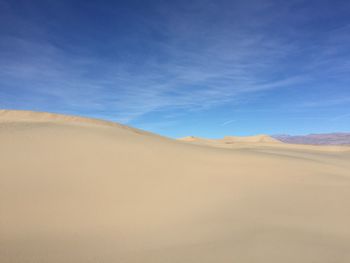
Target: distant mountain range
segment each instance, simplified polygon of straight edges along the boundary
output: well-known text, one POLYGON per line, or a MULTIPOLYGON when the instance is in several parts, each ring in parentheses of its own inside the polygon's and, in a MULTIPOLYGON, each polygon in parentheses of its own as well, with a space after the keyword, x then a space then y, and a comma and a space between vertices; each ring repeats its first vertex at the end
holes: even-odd
POLYGON ((300 135, 294 136, 281 134, 283 135, 276 135, 270 136, 276 139, 286 143, 297 144, 302 144, 323 145, 350 145, 350 133, 330 133, 326 134, 318 134, 300 135))

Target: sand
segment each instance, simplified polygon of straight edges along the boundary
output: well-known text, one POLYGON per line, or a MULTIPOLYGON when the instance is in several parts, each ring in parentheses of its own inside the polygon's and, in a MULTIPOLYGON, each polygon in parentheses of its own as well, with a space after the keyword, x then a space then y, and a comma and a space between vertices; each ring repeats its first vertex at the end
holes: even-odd
POLYGON ((225 136, 224 138, 220 139, 207 139, 194 136, 189 136, 182 138, 178 139, 181 141, 193 142, 205 140, 206 141, 216 142, 228 144, 239 143, 262 143, 260 142, 267 143, 275 143, 282 142, 276 139, 275 139, 270 136, 261 134, 262 135, 248 136, 225 136))
POLYGON ((54 262, 77 263, 96 262, 185 263, 226 262, 249 263, 346 263, 350 262, 350 148, 295 145, 274 142, 258 141, 206 144, 177 141, 114 123, 53 114, 16 111, 0 111, 0 263, 54 262))

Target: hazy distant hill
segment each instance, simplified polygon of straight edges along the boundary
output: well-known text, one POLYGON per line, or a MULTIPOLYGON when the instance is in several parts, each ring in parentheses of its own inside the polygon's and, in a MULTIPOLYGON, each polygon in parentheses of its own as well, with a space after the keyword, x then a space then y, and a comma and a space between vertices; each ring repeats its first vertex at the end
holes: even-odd
POLYGON ((350 133, 330 133, 328 134, 313 134, 296 136, 286 135, 277 135, 271 136, 274 138, 286 143, 299 144, 303 144, 324 145, 350 145, 350 133))

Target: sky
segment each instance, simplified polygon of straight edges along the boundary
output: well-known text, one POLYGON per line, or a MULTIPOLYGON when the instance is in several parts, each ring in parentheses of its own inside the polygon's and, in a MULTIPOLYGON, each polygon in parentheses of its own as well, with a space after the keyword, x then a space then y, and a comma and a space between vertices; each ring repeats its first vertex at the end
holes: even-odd
POLYGON ((86 116, 110 120, 175 138, 191 135, 214 138, 232 135, 275 134, 300 134, 350 131, 350 1, 300 0, 214 0, 161 1, 157 0, 138 1, 76 0, 0 0, 0 108, 42 111, 86 116))

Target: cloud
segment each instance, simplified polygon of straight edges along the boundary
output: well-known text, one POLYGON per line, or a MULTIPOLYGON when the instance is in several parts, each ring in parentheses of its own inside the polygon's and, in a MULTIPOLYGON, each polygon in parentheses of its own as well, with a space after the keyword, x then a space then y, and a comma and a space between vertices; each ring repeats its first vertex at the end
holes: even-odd
MULTIPOLYGON (((122 122, 129 122, 151 112, 173 109, 180 109, 188 111, 202 110, 225 104, 236 104, 248 97, 270 90, 278 90, 307 83, 310 79, 310 74, 319 69, 316 59, 308 58, 312 61, 302 71, 285 62, 300 54, 300 44, 292 41, 288 33, 275 35, 272 29, 276 29, 274 25, 281 14, 275 12, 273 0, 251 6, 240 3, 235 6, 226 6, 226 1, 216 5, 196 1, 188 5, 174 5, 157 6, 157 18, 148 17, 142 18, 146 28, 138 27, 139 31, 128 37, 131 43, 139 39, 140 45, 125 47, 120 44, 120 37, 110 32, 108 46, 116 46, 113 51, 122 53, 123 57, 113 54, 101 56, 89 45, 85 47, 70 42, 59 46, 49 32, 27 37, 23 35, 2 37, 0 69, 0 107, 33 107, 34 104, 42 110, 76 113, 106 118, 122 122)), ((340 40, 335 43, 323 46, 322 64, 333 58, 331 47, 339 45, 340 40)), ((33 32, 42 32, 39 25, 27 24, 34 27, 33 32)), ((341 65, 340 60, 333 60, 334 66, 341 65)), ((288 14, 288 8, 281 13, 288 14)))
POLYGON ((228 120, 222 123, 221 126, 226 126, 236 121, 237 120, 231 119, 233 120, 228 120))
POLYGON ((235 62, 226 58, 222 60, 218 54, 212 54, 208 51, 199 51, 192 54, 187 54, 177 47, 168 47, 169 59, 163 63, 155 63, 150 59, 145 61, 141 72, 133 73, 135 65, 119 64, 103 61, 94 57, 77 57, 45 41, 40 42, 12 38, 7 40, 9 44, 19 49, 19 54, 14 54, 0 64, 2 83, 16 89, 22 90, 27 94, 47 98, 47 104, 52 99, 60 101, 63 107, 80 110, 108 111, 119 120, 126 121, 151 111, 166 107, 174 107, 190 109, 195 108, 206 108, 236 99, 239 94, 274 88, 288 85, 292 79, 279 80, 267 83, 259 83, 258 79, 253 77, 255 72, 254 67, 258 68, 262 66, 246 61, 247 51, 243 57, 238 50, 234 60, 241 62, 235 62), (91 72, 94 67, 99 67, 99 72, 91 72))

